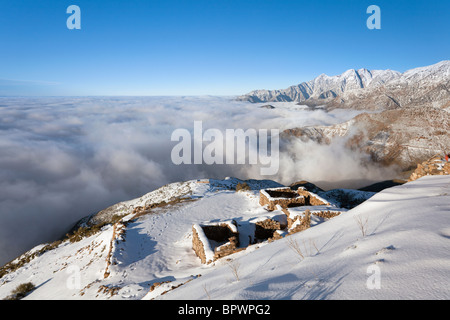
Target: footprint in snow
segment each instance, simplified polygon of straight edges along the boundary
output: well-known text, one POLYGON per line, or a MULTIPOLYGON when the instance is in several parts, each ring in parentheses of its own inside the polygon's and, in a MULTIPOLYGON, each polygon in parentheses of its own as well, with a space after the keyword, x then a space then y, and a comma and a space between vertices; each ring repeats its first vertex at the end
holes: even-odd
POLYGON ((352 245, 351 245, 345 248, 341 253, 342 255, 346 256, 351 255, 357 252, 355 249, 357 249, 358 246, 354 244, 352 245))
POLYGON ((391 252, 391 251, 396 249, 393 245, 389 245, 391 246, 385 247, 383 248, 376 253, 376 255, 383 254, 383 253, 387 253, 391 252))

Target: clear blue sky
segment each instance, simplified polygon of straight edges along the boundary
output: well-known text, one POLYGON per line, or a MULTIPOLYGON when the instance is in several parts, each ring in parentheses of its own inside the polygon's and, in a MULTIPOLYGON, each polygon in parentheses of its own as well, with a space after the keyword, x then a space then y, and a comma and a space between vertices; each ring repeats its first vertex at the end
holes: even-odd
POLYGON ((350 68, 391 69, 401 71, 450 59, 450 0, 435 1, 325 0, 189 0, 0 0, 0 95, 227 95, 242 94, 254 89, 278 89, 309 80, 322 73, 337 75, 350 68), (367 7, 373 3, 381 8, 381 30, 370 30, 366 27, 367 7), (67 7, 74 4, 81 8, 81 30, 70 30, 66 28, 67 7))

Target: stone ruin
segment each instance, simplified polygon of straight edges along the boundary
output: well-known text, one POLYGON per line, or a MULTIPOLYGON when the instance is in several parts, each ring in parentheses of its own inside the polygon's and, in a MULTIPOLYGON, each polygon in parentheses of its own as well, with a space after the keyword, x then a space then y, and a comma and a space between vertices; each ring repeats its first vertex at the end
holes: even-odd
POLYGON ((287 219, 278 219, 275 217, 270 218, 264 217, 252 221, 244 222, 245 228, 254 230, 253 234, 249 235, 248 242, 241 247, 239 239, 240 235, 237 223, 233 220, 229 221, 202 223, 204 224, 194 224, 192 227, 193 236, 192 237, 192 247, 195 253, 200 259, 203 264, 208 264, 226 256, 246 249, 247 245, 251 245, 266 240, 272 241, 276 239, 282 238, 283 231, 287 226, 287 219))
POLYGON ((262 241, 266 240, 273 241, 275 236, 276 239, 280 234, 276 232, 282 230, 287 227, 287 223, 284 223, 273 219, 268 218, 263 220, 255 222, 254 242, 262 241))
POLYGON ((203 264, 208 264, 220 258, 230 254, 236 252, 239 246, 239 234, 237 230, 236 222, 232 220, 231 222, 214 223, 204 224, 194 224, 192 228, 193 234, 192 243, 194 252, 201 260, 203 264))
POLYGON ((272 188, 260 190, 260 205, 265 206, 267 210, 271 211, 275 210, 277 205, 279 205, 283 208, 302 206, 311 206, 330 205, 330 203, 317 195, 311 192, 307 191, 305 187, 300 187, 295 191, 288 187, 282 187, 278 188, 272 188))
MULTIPOLYGON (((308 191, 304 187, 300 187, 295 191, 288 187, 283 187, 279 188, 272 188, 260 190, 259 204, 268 210, 268 216, 258 217, 248 220, 247 225, 252 225, 253 234, 248 234, 248 246, 263 241, 272 241, 283 238, 284 236, 305 230, 310 228, 312 215, 325 219, 331 219, 346 210, 337 208, 324 199, 313 193, 308 191)), ((195 253, 200 259, 203 264, 208 264, 226 256, 246 249, 246 244, 241 244, 239 240, 240 234, 238 228, 238 224, 233 220, 228 221, 214 222, 209 222, 201 224, 194 224, 192 227, 193 234, 192 241, 192 246, 195 253)))
POLYGON ((311 221, 312 215, 319 217, 323 219, 330 219, 335 217, 341 214, 345 210, 338 208, 334 208, 327 206, 317 206, 315 207, 308 207, 307 209, 299 208, 284 208, 278 207, 282 212, 286 214, 288 223, 287 226, 289 234, 299 232, 309 228, 311 225, 311 221))

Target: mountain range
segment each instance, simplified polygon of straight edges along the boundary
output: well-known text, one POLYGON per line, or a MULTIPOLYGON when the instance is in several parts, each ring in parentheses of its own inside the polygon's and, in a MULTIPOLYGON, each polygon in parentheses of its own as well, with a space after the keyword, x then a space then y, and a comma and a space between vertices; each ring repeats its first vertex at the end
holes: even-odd
POLYGON ((312 80, 280 90, 256 90, 238 97, 237 100, 256 103, 261 102, 294 102, 310 106, 325 106, 329 108, 348 108, 368 110, 381 110, 392 109, 409 106, 417 106, 421 104, 431 104, 435 107, 449 106, 450 61, 446 60, 430 66, 412 69, 403 73, 391 70, 384 70, 350 69, 339 75, 333 76, 322 74, 312 80))
POLYGON ((329 144, 338 137, 347 139, 349 149, 362 151, 368 154, 373 161, 386 166, 394 165, 398 167, 400 172, 407 172, 415 167, 418 162, 422 162, 436 154, 442 155, 450 152, 450 135, 448 131, 450 124, 450 61, 446 60, 430 66, 412 69, 402 73, 390 70, 350 69, 340 75, 330 77, 323 74, 312 80, 283 90, 257 90, 236 98, 242 101, 249 101, 255 103, 290 102, 315 108, 320 107, 327 111, 335 109, 346 109, 359 110, 363 113, 346 122, 331 126, 294 127, 284 131, 284 138, 299 138, 329 144))

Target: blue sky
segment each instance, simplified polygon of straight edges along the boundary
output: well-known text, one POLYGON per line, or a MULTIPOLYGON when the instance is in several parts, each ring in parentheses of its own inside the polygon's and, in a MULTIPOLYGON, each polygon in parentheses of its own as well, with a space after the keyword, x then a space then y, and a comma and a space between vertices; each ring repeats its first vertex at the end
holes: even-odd
POLYGON ((278 89, 312 79, 322 73, 333 75, 339 74, 350 68, 389 69, 401 71, 450 59, 450 0, 437 1, 323 0, 312 1, 264 0, 127 0, 52 0, 1 0, 0 5, 0 95, 91 95, 233 95, 242 94, 254 89, 278 89), (67 7, 74 4, 81 8, 81 30, 70 30, 66 27, 67 7), (374 4, 381 8, 381 30, 370 30, 366 27, 367 7, 374 4))

